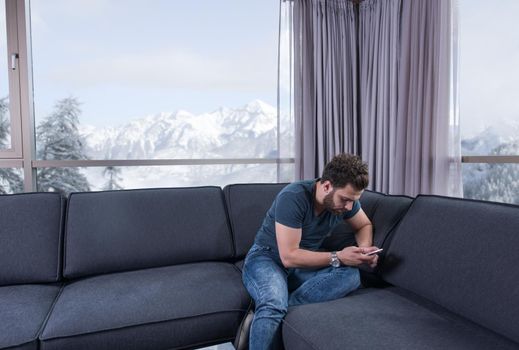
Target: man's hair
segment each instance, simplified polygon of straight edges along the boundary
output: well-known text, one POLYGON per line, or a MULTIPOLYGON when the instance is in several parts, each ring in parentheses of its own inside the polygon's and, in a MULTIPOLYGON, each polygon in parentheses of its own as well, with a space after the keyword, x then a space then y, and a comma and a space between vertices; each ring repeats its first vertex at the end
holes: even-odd
POLYGON ((367 164, 362 161, 359 156, 343 153, 335 156, 325 167, 320 181, 323 183, 329 180, 333 187, 338 188, 342 188, 349 184, 357 190, 364 190, 368 185, 369 181, 368 168, 367 164))

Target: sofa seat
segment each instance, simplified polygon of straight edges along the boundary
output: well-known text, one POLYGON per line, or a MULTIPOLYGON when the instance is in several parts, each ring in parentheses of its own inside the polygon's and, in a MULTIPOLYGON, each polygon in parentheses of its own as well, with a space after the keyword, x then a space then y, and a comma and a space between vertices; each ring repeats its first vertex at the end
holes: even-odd
POLYGON ((243 271, 244 264, 245 260, 240 260, 236 262, 235 265, 240 271, 243 271))
POLYGON ((54 285, 15 285, 0 287, 0 348, 19 349, 37 349, 37 341, 39 333, 61 287, 54 285))
POLYGON ((287 349, 324 349, 328 350, 339 349, 426 349, 519 349, 519 345, 493 332, 455 315, 416 295, 397 287, 390 287, 383 289, 364 289, 344 298, 330 302, 311 304, 290 308, 283 324, 283 340, 287 349))
POLYGON ((249 304, 249 297, 241 282, 241 273, 234 265, 222 262, 202 262, 87 277, 67 284, 60 295, 41 336, 41 349, 150 349, 187 348, 232 340, 239 324, 249 304))

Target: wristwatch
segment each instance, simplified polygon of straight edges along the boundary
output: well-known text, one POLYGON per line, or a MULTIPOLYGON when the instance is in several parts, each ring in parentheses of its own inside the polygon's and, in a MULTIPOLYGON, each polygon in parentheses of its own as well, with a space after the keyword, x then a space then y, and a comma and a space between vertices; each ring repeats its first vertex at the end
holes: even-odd
POLYGON ((335 251, 331 252, 330 265, 335 268, 339 267, 341 264, 341 263, 337 255, 337 253, 338 252, 335 251))

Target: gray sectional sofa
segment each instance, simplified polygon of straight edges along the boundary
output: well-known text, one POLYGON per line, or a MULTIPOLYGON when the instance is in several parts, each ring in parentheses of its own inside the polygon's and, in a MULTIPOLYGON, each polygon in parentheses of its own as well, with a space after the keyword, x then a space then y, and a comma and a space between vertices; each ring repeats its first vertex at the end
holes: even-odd
MULTIPOLYGON (((394 212, 393 202, 402 205, 402 199, 388 196, 379 199, 374 209, 375 241, 385 249, 378 268, 374 274, 384 288, 368 288, 362 289, 345 298, 326 303, 299 306, 290 310, 283 325, 283 335, 285 346, 290 349, 509 349, 519 349, 519 206, 433 196, 419 196, 410 202, 409 209, 390 232, 378 232, 381 227, 388 228, 386 214, 394 212)), ((368 193, 371 198, 380 196, 368 193)))
MULTIPOLYGON (((56 193, 32 193, 0 196, 0 349, 191 349, 233 340, 251 301, 241 282, 242 261, 269 206, 284 184, 238 184, 225 187, 176 188, 102 192, 73 193, 66 200, 56 193)), ((415 199, 366 191, 360 200, 375 228, 375 243, 385 249, 377 271, 363 271, 364 288, 343 299, 290 308, 282 327, 286 349, 519 349, 519 206, 421 195, 415 199)), ((354 243, 349 227, 342 225, 326 239, 322 249, 337 249, 354 243)))

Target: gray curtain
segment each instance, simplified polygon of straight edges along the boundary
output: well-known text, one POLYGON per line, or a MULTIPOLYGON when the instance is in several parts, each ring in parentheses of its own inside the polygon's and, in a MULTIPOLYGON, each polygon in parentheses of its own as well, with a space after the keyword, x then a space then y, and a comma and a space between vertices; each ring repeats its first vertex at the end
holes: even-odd
POLYGON ((380 192, 414 195, 425 193, 461 195, 459 125, 456 113, 456 76, 455 43, 456 33, 453 18, 453 0, 364 0, 358 8, 358 13, 351 1, 297 0, 294 4, 295 90, 294 103, 296 130, 296 178, 310 178, 319 176, 326 161, 339 152, 358 153, 369 164, 371 180, 370 188, 380 192))
POLYGON ((397 99, 396 128, 394 156, 394 163, 390 168, 391 179, 388 191, 394 193, 403 193, 414 196, 420 193, 426 193, 461 196, 461 164, 459 136, 459 123, 456 114, 456 68, 453 49, 455 49, 452 6, 453 0, 402 0, 397 99))
POLYGON ((368 163, 370 172, 370 189, 386 193, 391 191, 391 182, 393 178, 397 138, 396 133, 398 126, 396 117, 397 113, 400 18, 401 0, 388 0, 380 1, 368 0, 361 3, 359 9, 359 58, 360 104, 362 144, 360 156, 368 163))
POLYGON ((352 2, 337 0, 296 0, 293 7, 294 29, 294 82, 295 152, 296 179, 313 178, 320 175, 326 162, 336 154, 342 152, 359 153, 360 145, 357 106, 357 87, 358 75, 356 52, 357 51, 355 10, 352 2))

